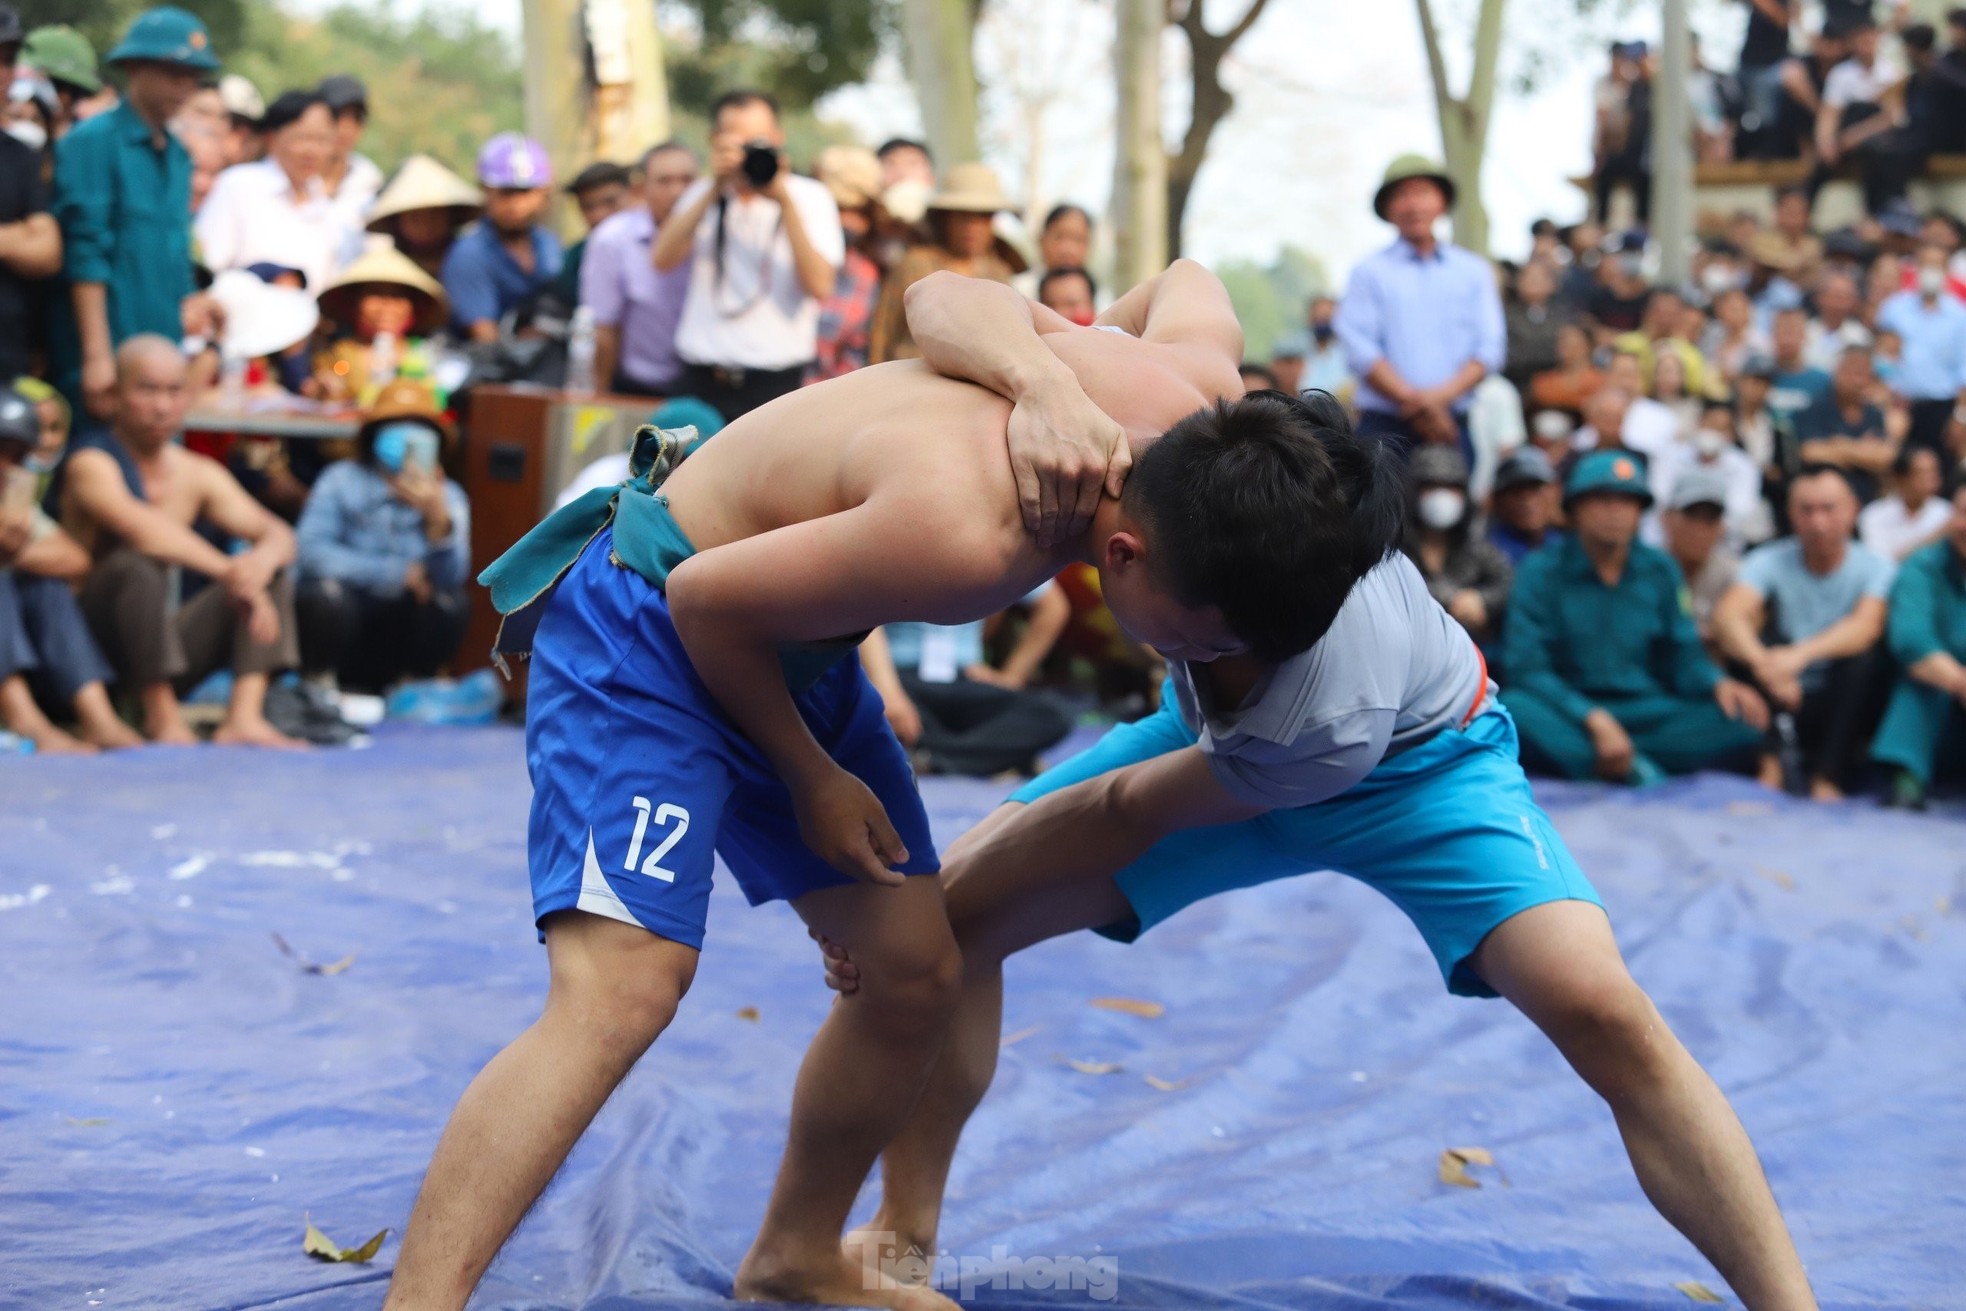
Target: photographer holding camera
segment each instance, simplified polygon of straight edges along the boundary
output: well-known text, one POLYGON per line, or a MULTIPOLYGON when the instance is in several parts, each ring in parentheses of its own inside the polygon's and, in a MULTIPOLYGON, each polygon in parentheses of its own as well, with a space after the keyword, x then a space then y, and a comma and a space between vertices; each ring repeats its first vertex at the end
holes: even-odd
POLYGON ((665 273, 691 260, 688 291, 675 343, 684 368, 677 392, 703 398, 731 420, 797 388, 815 353, 820 301, 831 293, 846 251, 837 206, 825 185, 787 170, 777 103, 761 91, 732 91, 712 105, 711 173, 683 194, 650 251, 654 268, 665 273))

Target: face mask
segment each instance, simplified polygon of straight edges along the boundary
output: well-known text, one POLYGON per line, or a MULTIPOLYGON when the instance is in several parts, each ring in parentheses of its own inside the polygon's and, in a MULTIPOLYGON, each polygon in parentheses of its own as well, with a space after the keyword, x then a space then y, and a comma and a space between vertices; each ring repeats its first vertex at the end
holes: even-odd
POLYGON ((1740 280, 1731 265, 1717 263, 1706 266, 1701 275, 1701 285, 1711 298, 1740 285, 1740 280))
POLYGON ((1443 531, 1453 528, 1460 522, 1465 510, 1466 496, 1457 490, 1443 488, 1428 489, 1420 495, 1418 502, 1418 512, 1420 520, 1426 527, 1443 531))
POLYGON ((1919 268, 1917 285, 1921 295, 1929 299, 1935 298, 1943 291, 1946 280, 1945 271, 1941 268, 1929 265, 1919 268))
POLYGON ((25 120, 17 120, 6 125, 5 132, 33 151, 39 152, 47 146, 47 132, 40 124, 25 120))
POLYGON ((1711 429, 1702 428, 1695 434, 1694 445, 1699 457, 1704 460, 1710 460, 1718 458, 1729 444, 1723 435, 1711 429))
POLYGON ((1644 269, 1643 254, 1625 254, 1619 258, 1620 267, 1627 276, 1634 277, 1642 276, 1644 269))

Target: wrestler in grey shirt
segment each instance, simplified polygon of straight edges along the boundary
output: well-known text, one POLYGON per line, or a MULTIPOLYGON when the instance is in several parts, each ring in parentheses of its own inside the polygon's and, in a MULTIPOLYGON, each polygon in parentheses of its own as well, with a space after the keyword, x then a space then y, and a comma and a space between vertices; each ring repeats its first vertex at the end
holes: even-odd
POLYGON ((1305 652, 1282 663, 1259 681, 1239 708, 1229 711, 1207 704, 1186 663, 1169 663, 1179 709, 1223 788, 1242 801, 1275 808, 1305 806, 1333 798, 1364 778, 1382 759, 1462 723, 1488 689, 1482 658, 1463 628, 1431 596, 1420 573, 1406 556, 1395 553, 1366 574, 1353 588, 1325 636, 1305 652))

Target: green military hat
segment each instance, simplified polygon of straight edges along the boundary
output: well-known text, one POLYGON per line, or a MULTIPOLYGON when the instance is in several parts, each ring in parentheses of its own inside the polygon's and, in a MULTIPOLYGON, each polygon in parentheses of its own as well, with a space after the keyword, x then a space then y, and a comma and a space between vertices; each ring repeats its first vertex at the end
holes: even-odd
POLYGON ((1594 451, 1581 459, 1571 474, 1565 490, 1565 505, 1584 495, 1607 492, 1628 495, 1638 499, 1643 506, 1650 507, 1655 500, 1646 478, 1646 467, 1636 455, 1622 450, 1594 451))
POLYGON ((192 14, 171 5, 146 11, 133 22, 121 41, 106 57, 106 62, 113 65, 126 61, 145 60, 177 65, 201 71, 217 71, 221 65, 212 51, 209 36, 203 24, 192 14))
POLYGON ((1386 216, 1386 204, 1391 191, 1401 182, 1418 177, 1433 180, 1441 189, 1447 204, 1452 207, 1456 196, 1456 185, 1437 162, 1421 154, 1409 153, 1398 157, 1387 167, 1381 185, 1375 195, 1373 205, 1375 214, 1383 220, 1386 216))
POLYGON ((48 25, 34 29, 27 34, 20 57, 22 63, 41 72, 52 81, 69 84, 92 96, 100 92, 102 85, 97 70, 97 59, 94 47, 78 30, 65 25, 48 25))

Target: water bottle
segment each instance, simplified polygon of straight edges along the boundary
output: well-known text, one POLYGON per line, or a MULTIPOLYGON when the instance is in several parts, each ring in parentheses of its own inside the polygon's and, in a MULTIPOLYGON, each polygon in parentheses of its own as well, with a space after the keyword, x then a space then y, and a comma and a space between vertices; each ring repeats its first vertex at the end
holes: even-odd
POLYGON ((220 408, 226 412, 235 413, 242 411, 245 403, 245 379, 248 363, 246 359, 230 352, 222 353, 219 382, 220 408))
POLYGON ((594 315, 591 307, 582 305, 574 311, 569 332, 567 366, 564 391, 573 396, 591 396, 596 388, 595 370, 595 330, 594 315))
POLYGON ((368 379, 369 388, 373 391, 378 390, 394 380, 397 374, 399 358, 398 343, 395 333, 386 330, 377 333, 371 345, 368 379))

